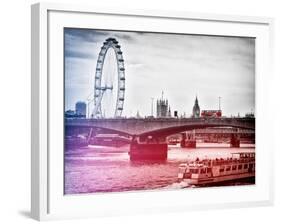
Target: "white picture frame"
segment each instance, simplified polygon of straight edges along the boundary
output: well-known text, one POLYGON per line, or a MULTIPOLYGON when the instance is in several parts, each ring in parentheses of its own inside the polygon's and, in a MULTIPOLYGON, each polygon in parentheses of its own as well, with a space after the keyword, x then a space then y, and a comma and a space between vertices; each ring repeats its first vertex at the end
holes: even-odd
POLYGON ((203 209, 241 207, 269 205, 273 204, 273 147, 270 135, 266 130, 270 128, 271 112, 268 98, 270 94, 271 79, 273 75, 271 69, 273 41, 273 19, 260 17, 235 16, 180 12, 153 11, 116 9, 98 9, 94 7, 44 3, 39 3, 31 6, 32 48, 32 140, 31 156, 32 160, 31 179, 31 214, 34 219, 42 220, 120 215, 143 213, 183 211, 194 209, 203 209), (63 83, 62 46, 63 42, 62 29, 66 26, 88 28, 97 28, 121 30, 137 30, 167 32, 176 32, 213 35, 246 36, 256 37, 256 124, 257 174, 255 186, 248 186, 200 189, 184 191, 146 192, 139 192, 65 196, 63 192, 63 150, 62 137, 63 107, 63 83))

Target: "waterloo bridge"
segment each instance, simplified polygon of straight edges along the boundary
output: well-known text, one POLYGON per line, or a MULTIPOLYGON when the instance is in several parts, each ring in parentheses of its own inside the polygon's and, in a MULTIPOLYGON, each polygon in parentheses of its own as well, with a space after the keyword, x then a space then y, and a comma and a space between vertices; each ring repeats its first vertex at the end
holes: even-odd
MULTIPOLYGON (((250 130, 254 133, 255 129, 255 118, 140 118, 116 118, 112 119, 65 119, 65 126, 66 130, 89 130, 88 138, 90 139, 94 134, 96 130, 104 132, 116 133, 120 135, 127 136, 131 139, 130 154, 131 160, 146 159, 156 159, 165 160, 167 157, 167 137, 174 134, 186 132, 186 131, 199 130, 210 128, 219 128, 223 127, 228 128, 232 128, 232 130, 250 130)), ((240 145, 238 131, 236 134, 231 131, 231 146, 236 147, 240 145)), ((189 139, 192 143, 195 139, 189 139)))

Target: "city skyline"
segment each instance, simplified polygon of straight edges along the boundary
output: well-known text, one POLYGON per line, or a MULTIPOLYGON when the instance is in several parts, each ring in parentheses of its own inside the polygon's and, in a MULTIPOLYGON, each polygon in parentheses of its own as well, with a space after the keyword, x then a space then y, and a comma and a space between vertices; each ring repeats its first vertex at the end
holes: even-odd
MULTIPOLYGON (((193 35, 158 34, 154 33, 102 31, 83 29, 65 29, 65 110, 73 109, 77 101, 86 101, 87 97, 94 89, 94 76, 97 57, 104 40, 109 37, 115 37, 120 43, 125 62, 126 88, 123 116, 129 117, 134 116, 138 113, 142 116, 151 116, 151 98, 157 99, 162 97, 160 92, 164 91, 164 98, 168 99, 172 111, 176 110, 181 114, 191 115, 194 102, 197 95, 201 110, 219 109, 219 97, 221 97, 221 105, 223 116, 242 115, 255 110, 255 46, 253 38, 205 36, 193 35)), ((156 111, 156 101, 154 101, 154 116, 156 111)))

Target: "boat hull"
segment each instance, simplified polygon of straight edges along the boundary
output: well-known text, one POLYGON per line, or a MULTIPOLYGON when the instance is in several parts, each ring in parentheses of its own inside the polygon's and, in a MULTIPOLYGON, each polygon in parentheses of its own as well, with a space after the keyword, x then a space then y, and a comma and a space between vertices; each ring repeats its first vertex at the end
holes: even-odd
POLYGON ((249 178, 255 177, 255 173, 251 173, 234 174, 219 176, 215 177, 192 179, 193 178, 183 179, 184 183, 185 182, 189 184, 190 185, 201 185, 212 184, 229 181, 244 179, 249 178))

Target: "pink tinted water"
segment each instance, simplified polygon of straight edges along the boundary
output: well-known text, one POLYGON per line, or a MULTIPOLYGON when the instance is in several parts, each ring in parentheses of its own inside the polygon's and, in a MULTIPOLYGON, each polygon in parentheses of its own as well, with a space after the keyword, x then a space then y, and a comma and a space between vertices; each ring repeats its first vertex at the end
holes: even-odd
MULTIPOLYGON (((202 159, 207 158, 224 158, 231 157, 231 153, 236 152, 255 152, 254 145, 244 145, 240 148, 230 148, 226 145, 216 145, 202 145, 195 149, 182 149, 176 146, 170 146, 168 153, 168 161, 159 163, 130 162, 128 153, 129 147, 115 148, 108 147, 94 146, 68 150, 65 153, 65 194, 89 193, 104 192, 117 192, 143 190, 168 189, 184 188, 189 187, 184 183, 178 183, 177 178, 179 164, 198 157, 202 159)), ((252 183, 233 181, 229 185, 252 184, 252 183)))

